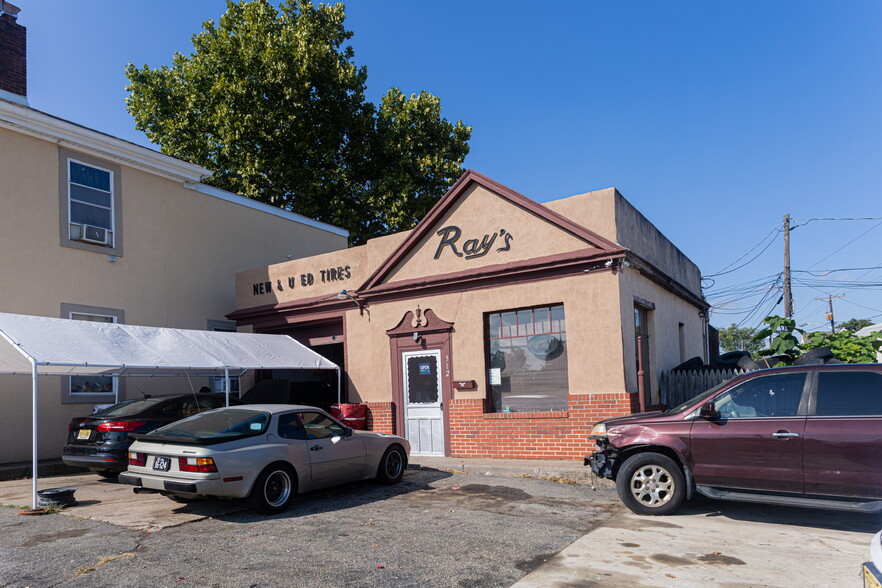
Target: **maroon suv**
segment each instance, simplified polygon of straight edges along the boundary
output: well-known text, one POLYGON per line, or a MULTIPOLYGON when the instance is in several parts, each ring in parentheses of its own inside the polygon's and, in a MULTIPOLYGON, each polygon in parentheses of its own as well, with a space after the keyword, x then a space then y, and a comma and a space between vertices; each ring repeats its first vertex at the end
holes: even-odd
POLYGON ((597 450, 585 460, 595 474, 615 480, 619 497, 636 514, 665 515, 673 512, 696 492, 711 498, 869 512, 882 512, 882 364, 837 364, 766 369, 748 373, 720 385, 672 409, 603 420, 593 427, 591 438, 597 440, 597 450))

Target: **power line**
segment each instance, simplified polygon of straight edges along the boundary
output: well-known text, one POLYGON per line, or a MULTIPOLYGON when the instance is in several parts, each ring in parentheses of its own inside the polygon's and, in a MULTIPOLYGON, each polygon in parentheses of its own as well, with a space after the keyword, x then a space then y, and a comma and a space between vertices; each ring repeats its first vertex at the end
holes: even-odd
POLYGON ((809 269, 814 267, 823 261, 831 257, 846 247, 850 245, 865 235, 881 225, 882 225, 882 221, 874 225, 869 229, 856 237, 847 243, 820 260, 808 268, 809 269))
POLYGON ((740 257, 716 273, 703 276, 701 278, 710 278, 731 273, 746 266, 755 260, 771 246, 781 229, 773 228, 770 232, 763 237, 757 244, 740 257), (773 239, 754 257, 740 266, 737 267, 726 272, 726 270, 743 259, 760 246, 770 235, 774 235, 773 239))

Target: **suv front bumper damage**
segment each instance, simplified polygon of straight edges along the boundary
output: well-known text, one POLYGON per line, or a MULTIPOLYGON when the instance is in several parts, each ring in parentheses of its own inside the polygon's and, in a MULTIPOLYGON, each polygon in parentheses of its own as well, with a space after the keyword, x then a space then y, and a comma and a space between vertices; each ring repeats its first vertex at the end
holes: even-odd
POLYGON ((616 458, 604 452, 595 452, 584 458, 584 465, 588 466, 590 465, 592 471, 596 476, 611 479, 613 478, 613 472, 616 460, 616 458))

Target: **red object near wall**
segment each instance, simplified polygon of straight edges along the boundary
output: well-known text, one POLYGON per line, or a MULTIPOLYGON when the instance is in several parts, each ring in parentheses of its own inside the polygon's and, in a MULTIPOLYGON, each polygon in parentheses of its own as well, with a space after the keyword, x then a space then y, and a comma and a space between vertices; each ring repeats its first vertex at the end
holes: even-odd
POLYGON ((361 430, 366 430, 367 426, 367 405, 356 403, 345 403, 341 404, 335 404, 331 406, 331 415, 352 429, 361 430))

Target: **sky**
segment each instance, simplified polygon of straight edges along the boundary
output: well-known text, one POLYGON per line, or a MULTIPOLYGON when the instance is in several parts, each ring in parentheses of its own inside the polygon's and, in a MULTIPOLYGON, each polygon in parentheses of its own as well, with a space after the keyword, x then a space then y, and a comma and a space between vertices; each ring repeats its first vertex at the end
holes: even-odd
MULTIPOLYGON (((794 317, 807 331, 829 328, 826 296, 833 296, 835 322, 859 317, 882 323, 882 34, 882 3, 873 0, 681 1, 634 0, 629 2, 486 0, 354 0, 345 4, 356 64, 368 66, 368 98, 376 102, 392 86, 408 94, 426 90, 440 97, 444 118, 472 125, 471 151, 464 164, 541 203, 614 186, 701 269, 714 326, 758 327, 766 314, 784 314, 779 275, 783 269, 782 219, 790 214, 794 317)), ((142 145, 151 145, 125 110, 125 64, 156 67, 170 63, 173 52, 191 53, 193 36, 207 19, 217 20, 226 8, 225 0, 80 0, 12 0, 21 10, 18 22, 28 28, 29 103, 34 108, 142 145)))

